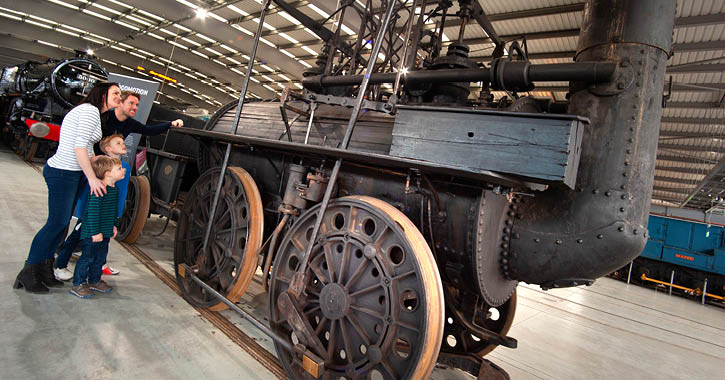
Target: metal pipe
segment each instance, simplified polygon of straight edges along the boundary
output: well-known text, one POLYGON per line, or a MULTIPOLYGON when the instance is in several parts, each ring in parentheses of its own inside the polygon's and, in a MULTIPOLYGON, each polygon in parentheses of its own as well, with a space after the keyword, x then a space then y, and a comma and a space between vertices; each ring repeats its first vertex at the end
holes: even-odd
MULTIPOLYGON (((647 223, 652 191, 655 161, 662 110, 661 101, 667 55, 671 48, 675 9, 675 0, 587 0, 576 61, 617 63, 618 67, 610 83, 593 87, 585 81, 570 83, 571 98, 568 113, 588 117, 592 124, 584 129, 575 190, 554 186, 531 199, 523 197, 516 199, 518 216, 514 220, 507 262, 501 269, 509 278, 541 285, 545 288, 572 286, 591 282, 625 265, 642 252, 647 240, 647 223)), ((547 71, 552 74, 564 74, 556 66, 547 71)), ((538 70, 533 65, 528 72, 538 70)))
POLYGON ((288 122, 288 118, 286 114, 286 110, 282 104, 280 107, 281 114, 285 128, 288 139, 288 142, 292 142, 290 126, 290 123, 288 122))
MULTIPOLYGON (((342 163, 342 159, 338 157, 332 170, 320 207, 317 212, 317 217, 309 241, 297 272, 288 289, 288 292, 295 297, 299 297, 304 289, 304 281, 306 274, 306 270, 311 252, 317 238, 324 214, 329 203, 339 172, 342 163)), ((373 71, 375 63, 375 58, 379 53, 386 31, 389 26, 396 0, 391 0, 389 4, 385 17, 381 24, 378 37, 375 41, 366 70, 366 73, 359 89, 355 106, 353 110, 343 139, 340 148, 344 150, 347 149, 356 123, 362 108, 369 82, 369 74, 373 71)))
POLYGON ((705 303, 707 292, 707 284, 708 282, 707 277, 704 282, 703 290, 702 301, 703 306, 705 303))
POLYGON ((308 144, 309 137, 311 129, 312 123, 313 125, 314 114, 317 107, 317 103, 313 102, 310 105, 309 119, 306 131, 304 142, 305 145, 308 144))
MULTIPOLYGON (((493 68, 453 69, 411 71, 400 79, 404 84, 455 82, 482 82, 491 83, 492 79, 503 75, 508 78, 506 82, 513 84, 529 83, 535 81, 570 81, 595 82, 605 82, 610 81, 615 72, 617 64, 613 62, 581 62, 557 64, 546 64, 536 65, 525 62, 514 62, 522 65, 517 65, 513 63, 493 68)), ((321 87, 350 86, 360 84, 365 79, 364 75, 329 76, 319 75, 302 78, 302 82, 304 86, 321 87)), ((369 75, 369 83, 373 84, 388 83, 394 83, 398 73, 375 73, 369 75)))
POLYGON ((631 261, 629 267, 627 282, 627 284, 630 284, 631 276, 633 265, 633 261, 631 261))
POLYGON ((403 51, 401 55, 402 59, 400 59, 393 88, 393 94, 397 95, 399 87, 400 79, 403 69, 407 69, 406 62, 405 58, 407 55, 408 48, 410 44, 410 40, 412 32, 412 28, 415 10, 418 6, 418 0, 414 0, 413 4, 411 9, 407 27, 406 36, 404 40, 404 44, 403 51))
POLYGON ((184 267, 184 276, 190 276, 193 281, 204 289, 212 296, 222 302, 245 319, 254 325, 258 329, 268 336, 287 350, 291 352, 295 352, 294 349, 293 344, 285 339, 284 337, 280 336, 265 325, 258 321, 250 314, 240 308, 233 302, 229 300, 207 284, 193 273, 192 269, 187 264, 182 264, 184 267))
POLYGON ((286 224, 291 214, 285 213, 282 219, 274 231, 270 238, 270 244, 263 268, 263 277, 262 281, 264 288, 265 292, 268 292, 269 288, 268 282, 269 272, 276 247, 277 241, 280 233, 283 228, 286 224))
POLYGON ((674 280, 675 271, 673 270, 671 274, 671 277, 669 285, 669 295, 673 294, 672 293, 672 289, 674 280))
MULTIPOLYGON (((682 290, 689 293, 696 294, 696 290, 672 283, 672 284, 667 282, 647 277, 644 273, 640 277, 641 280, 655 283, 667 286, 671 286, 674 288, 682 290)), ((725 300, 725 297, 720 296, 712 294, 708 294, 704 293, 708 297, 709 297, 721 300, 725 300)))
MULTIPOLYGON (((260 19, 251 54, 249 60, 248 68, 244 79, 238 105, 235 114, 233 125, 232 135, 236 135, 237 130, 240 117, 249 82, 252 72, 258 46, 260 41, 262 29, 266 12, 272 0, 265 0, 260 16, 260 19)), ((231 143, 227 143, 224 157, 222 163, 220 175, 215 191, 213 201, 211 206, 208 225, 206 227, 201 251, 206 252, 208 245, 208 241, 210 236, 221 189, 223 182, 231 150, 231 143)))

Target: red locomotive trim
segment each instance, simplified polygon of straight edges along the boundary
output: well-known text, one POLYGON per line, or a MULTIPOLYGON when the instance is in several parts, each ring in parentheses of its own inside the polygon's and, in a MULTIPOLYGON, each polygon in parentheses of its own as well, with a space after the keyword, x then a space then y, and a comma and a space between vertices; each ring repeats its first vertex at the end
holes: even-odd
MULTIPOLYGON (((29 129, 34 123, 39 122, 45 123, 49 128, 50 130, 47 136, 41 137, 33 136, 35 137, 57 142, 59 141, 60 129, 60 125, 53 124, 48 122, 44 122, 37 120, 26 118, 25 123, 28 128, 29 129)), ((29 130, 27 134, 32 135, 29 130)))

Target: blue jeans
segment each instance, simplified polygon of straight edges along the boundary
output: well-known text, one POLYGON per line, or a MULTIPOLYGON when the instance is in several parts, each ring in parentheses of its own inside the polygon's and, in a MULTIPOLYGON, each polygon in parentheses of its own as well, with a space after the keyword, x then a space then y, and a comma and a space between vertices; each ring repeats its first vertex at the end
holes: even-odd
POLYGON ((80 228, 81 228, 82 221, 79 219, 70 235, 69 234, 62 246, 59 250, 56 258, 54 268, 67 268, 69 260, 74 250, 79 243, 81 234, 80 228))
POLYGON ((43 174, 48 188, 48 218, 45 224, 38 232, 33 239, 26 264, 38 264, 52 257, 64 236, 66 227, 69 223, 77 198, 86 182, 82 171, 73 171, 58 169, 45 165, 43 170, 43 174))
POLYGON ((104 237, 102 241, 94 243, 91 238, 81 239, 82 255, 78 260, 75 267, 73 281, 73 285, 77 286, 87 282, 90 284, 97 284, 101 279, 102 271, 102 267, 106 260, 108 252, 110 238, 104 237))

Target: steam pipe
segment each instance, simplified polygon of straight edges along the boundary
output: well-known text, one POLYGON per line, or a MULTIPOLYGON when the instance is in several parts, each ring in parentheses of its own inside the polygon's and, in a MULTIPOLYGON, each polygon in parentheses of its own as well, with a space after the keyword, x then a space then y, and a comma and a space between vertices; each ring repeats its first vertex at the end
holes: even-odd
MULTIPOLYGON (((616 62, 580 62, 560 64, 548 64, 534 65, 526 61, 520 61, 510 62, 501 60, 502 64, 492 64, 491 68, 430 70, 413 71, 401 76, 401 82, 408 84, 412 84, 424 82, 429 83, 454 82, 479 82, 496 83, 497 78, 507 78, 502 85, 511 86, 512 91, 514 86, 528 85, 535 81, 580 81, 594 83, 610 81, 616 69, 616 62)), ((308 88, 317 88, 359 85, 365 76, 361 75, 331 76, 318 75, 302 78, 302 84, 308 88)), ((369 84, 394 83, 398 73, 375 73, 370 75, 369 84)))
POLYGON ((570 83, 571 98, 568 113, 589 117, 592 127, 585 129, 581 147, 582 152, 575 189, 551 188, 532 199, 517 199, 515 206, 518 219, 514 221, 510 248, 502 268, 509 278, 540 285, 544 288, 571 286, 586 284, 627 264, 642 251, 646 243, 648 214, 651 199, 662 103, 662 94, 666 61, 671 48, 675 9, 675 0, 589 0, 586 4, 576 60, 591 62, 613 62, 618 65, 612 83, 597 85, 586 83, 570 83))

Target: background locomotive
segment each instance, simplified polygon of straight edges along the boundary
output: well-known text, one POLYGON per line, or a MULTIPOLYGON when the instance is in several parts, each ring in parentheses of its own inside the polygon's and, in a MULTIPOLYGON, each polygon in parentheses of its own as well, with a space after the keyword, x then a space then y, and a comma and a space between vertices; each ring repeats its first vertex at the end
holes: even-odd
POLYGON ((4 68, 0 80, 0 120, 4 139, 20 154, 27 160, 31 160, 36 154, 47 158, 55 151, 59 137, 60 125, 65 114, 82 100, 97 81, 106 81, 108 74, 106 69, 93 59, 78 57, 63 60, 49 59, 43 63, 30 61, 23 64, 4 68))
POLYGON ((613 277, 646 285, 657 285, 667 288, 672 281, 675 293, 701 298, 705 294, 704 300, 721 305, 725 304, 725 258, 725 217, 715 214, 706 214, 702 211, 652 206, 648 227, 650 235, 642 254, 634 260, 631 267, 628 265, 613 273, 613 277))

